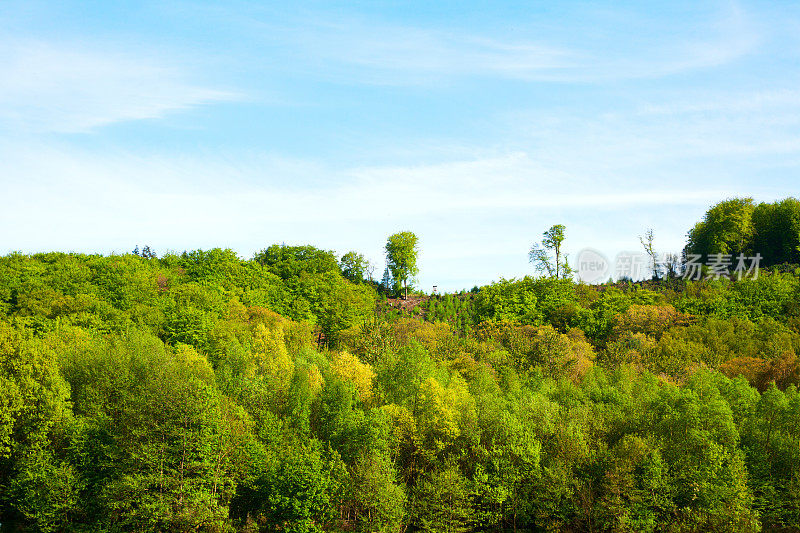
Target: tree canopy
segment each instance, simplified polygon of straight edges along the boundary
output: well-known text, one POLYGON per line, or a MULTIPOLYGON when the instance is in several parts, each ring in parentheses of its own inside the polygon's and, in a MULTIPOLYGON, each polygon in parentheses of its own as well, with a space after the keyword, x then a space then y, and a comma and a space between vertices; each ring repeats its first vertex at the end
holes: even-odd
POLYGON ((396 284, 402 284, 406 299, 408 292, 408 283, 413 280, 419 272, 417 264, 418 254, 418 239, 416 235, 409 231, 403 231, 392 235, 388 237, 385 247, 387 266, 396 284))
POLYGON ((698 222, 688 233, 688 241, 684 251, 685 255, 697 255, 704 263, 711 254, 731 255, 734 259, 740 254, 748 256, 761 255, 761 266, 772 266, 785 263, 796 264, 800 263, 800 201, 794 198, 789 198, 771 203, 754 204, 752 198, 733 198, 714 205, 706 213, 702 221, 698 222))
POLYGON ((543 238, 541 243, 534 243, 529 252, 529 259, 539 273, 546 273, 546 275, 557 278, 569 278, 572 274, 572 270, 569 265, 566 256, 562 250, 562 244, 566 237, 565 235, 566 229, 564 225, 558 224, 551 227, 543 233, 543 238))
MULTIPOLYGON (((765 269, 758 277, 681 280, 667 278, 587 285, 556 275, 501 280, 469 291, 423 296, 402 303, 378 297, 374 284, 342 272, 360 260, 356 251, 345 262, 318 248, 277 245, 246 261, 225 248, 160 255, 10 254, 0 258, 0 531, 279 531, 305 533, 436 531, 796 531, 800 520, 800 269, 782 265, 765 269)), ((793 202, 753 207, 753 227, 793 227, 793 202)), ((756 239, 790 241, 777 230, 752 236, 756 239)), ((741 247, 735 233, 725 241, 741 247)))

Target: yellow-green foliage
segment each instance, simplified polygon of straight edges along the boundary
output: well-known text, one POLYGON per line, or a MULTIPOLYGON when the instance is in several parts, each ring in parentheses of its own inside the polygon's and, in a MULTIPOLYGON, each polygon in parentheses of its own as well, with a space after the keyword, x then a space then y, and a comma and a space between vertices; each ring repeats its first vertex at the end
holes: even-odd
POLYGON ((340 378, 350 382, 354 385, 360 400, 365 403, 370 401, 373 397, 373 380, 375 375, 370 365, 361 362, 353 355, 345 351, 334 354, 331 363, 331 368, 334 374, 340 378))
POLYGON ((313 347, 313 326, 307 322, 287 321, 284 325, 284 341, 290 354, 296 355, 305 349, 313 347))
POLYGON ((433 311, 454 299, 431 299, 428 321, 372 312, 373 288, 366 281, 355 287, 341 277, 331 253, 316 253, 312 247, 276 248, 256 261, 242 261, 229 249, 155 258, 52 254, 0 257, 0 522, 10 531, 289 531, 300 533, 347 531, 644 531, 717 531, 794 530, 800 527, 800 393, 795 385, 800 381, 799 285, 795 274, 774 274, 757 281, 691 284, 670 280, 612 286, 586 287, 564 280, 532 279, 503 282, 458 298, 479 303, 480 324, 466 306, 457 313, 433 311), (456 317, 464 322, 436 323, 436 316, 456 317), (313 349, 323 340, 332 351, 313 349))
POLYGON ((605 363, 615 367, 625 364, 632 365, 639 369, 644 369, 646 364, 652 362, 652 358, 656 348, 657 343, 655 339, 643 333, 636 333, 628 331, 620 334, 618 338, 607 345, 604 356, 605 363))
POLYGON ((409 481, 415 459, 415 455, 421 444, 417 424, 412 413, 408 408, 395 404, 385 404, 379 409, 385 414, 388 421, 387 444, 390 457, 401 469, 401 474, 406 482, 409 481))
POLYGON ((642 333, 652 337, 659 338, 669 329, 677 325, 684 325, 690 322, 690 317, 679 312, 671 305, 632 305, 624 312, 615 317, 612 333, 612 338, 620 338, 625 332, 636 333, 642 333))
POLYGON ((417 427, 419 428, 421 438, 432 453, 438 453, 454 442, 463 433, 470 433, 476 423, 475 403, 464 380, 456 373, 451 377, 447 386, 443 386, 439 381, 432 377, 428 378, 422 385, 418 401, 417 427))
POLYGON ((571 349, 574 361, 570 366, 569 377, 576 382, 580 381, 584 376, 593 366, 596 356, 594 348, 588 341, 582 331, 578 329, 572 329, 566 335, 571 345, 571 349))
POLYGON ((303 382, 307 383, 309 391, 315 397, 325 385, 325 380, 319 368, 316 364, 307 364, 296 369, 296 373, 300 374, 300 378, 303 382))
POLYGON ((265 309, 251 309, 252 338, 251 355, 257 373, 265 374, 277 379, 284 386, 288 386, 294 370, 294 364, 290 356, 284 340, 284 328, 287 320, 277 314, 265 309))
POLYGON ((283 383, 288 383, 293 371, 294 365, 285 346, 282 328, 278 326, 271 329, 263 324, 257 324, 253 332, 252 356, 259 373, 266 374, 276 378, 283 383))
POLYGON ((594 349, 579 330, 571 330, 569 334, 560 333, 550 325, 538 326, 520 326, 514 323, 506 322, 485 322, 480 325, 478 334, 480 338, 497 342, 506 350, 517 368, 524 371, 539 367, 552 377, 569 377, 578 381, 593 364, 595 357, 594 349))
POLYGON ((201 354, 193 347, 185 344, 178 344, 175 348, 175 358, 179 364, 189 369, 191 373, 207 383, 212 383, 214 380, 214 371, 211 365, 205 356, 201 354))

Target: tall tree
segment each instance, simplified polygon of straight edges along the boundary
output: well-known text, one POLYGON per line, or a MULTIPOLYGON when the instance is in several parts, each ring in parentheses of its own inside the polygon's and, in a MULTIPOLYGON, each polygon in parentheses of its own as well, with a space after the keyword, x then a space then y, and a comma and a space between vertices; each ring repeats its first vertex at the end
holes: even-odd
POLYGON ((657 254, 654 248, 654 233, 652 228, 648 228, 644 235, 639 237, 640 242, 650 259, 650 264, 652 271, 652 278, 657 280, 660 276, 657 254))
POLYGON ((529 253, 529 261, 534 264, 537 271, 541 273, 546 272, 548 276, 558 278, 567 278, 572 274, 572 270, 569 266, 566 256, 562 251, 562 244, 565 239, 565 225, 558 224, 553 226, 543 233, 543 238, 541 243, 534 243, 529 253))
POLYGON ((385 246, 387 265, 395 281, 398 283, 402 282, 404 290, 404 298, 407 298, 408 286, 409 280, 413 280, 418 273, 417 259, 418 253, 418 238, 413 232, 406 231, 390 235, 385 246))

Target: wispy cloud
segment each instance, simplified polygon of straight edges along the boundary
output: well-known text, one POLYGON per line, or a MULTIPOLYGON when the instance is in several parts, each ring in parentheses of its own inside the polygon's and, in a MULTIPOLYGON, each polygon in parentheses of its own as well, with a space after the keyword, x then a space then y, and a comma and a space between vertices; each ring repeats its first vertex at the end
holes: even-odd
MULTIPOLYGON (((574 82, 602 82, 621 79, 658 78, 688 71, 725 65, 753 51, 759 43, 759 35, 743 10, 733 3, 728 9, 707 20, 698 21, 687 28, 669 26, 670 21, 649 21, 638 31, 628 27, 618 35, 619 28, 607 27, 601 34, 616 36, 589 38, 574 34, 564 35, 553 29, 540 36, 533 28, 527 36, 517 31, 513 36, 468 32, 463 30, 395 25, 359 18, 312 16, 299 23, 285 26, 267 25, 271 39, 283 42, 295 50, 294 61, 310 75, 331 77, 341 81, 382 84, 428 84, 454 77, 478 76, 533 81, 574 82), (658 38, 669 33, 670 39, 658 38)), ((597 24, 613 25, 606 20, 597 24)))
POLYGON ((653 115, 682 115, 716 113, 728 114, 759 113, 779 113, 786 116, 787 110, 797 111, 800 106, 800 91, 793 89, 774 89, 745 93, 716 95, 712 97, 708 95, 701 95, 691 100, 684 98, 678 101, 654 103, 650 103, 640 106, 639 113, 644 116, 653 115))
POLYGON ((308 60, 315 64, 326 63, 331 67, 337 65, 355 67, 368 82, 382 83, 426 82, 444 77, 476 75, 515 78, 531 78, 557 72, 562 69, 577 66, 578 59, 571 51, 532 42, 511 42, 489 37, 480 37, 453 31, 429 30, 411 27, 389 26, 350 21, 343 23, 319 23, 299 33, 292 31, 292 38, 308 60))
POLYGON ((543 164, 573 175, 592 175, 610 185, 620 186, 627 182, 668 180, 676 187, 694 188, 697 183, 713 184, 735 181, 741 184, 752 184, 752 174, 787 162, 786 156, 800 156, 800 94, 797 90, 776 88, 771 90, 743 92, 726 89, 660 94, 658 98, 637 96, 634 102, 619 101, 612 109, 579 110, 543 109, 508 112, 504 117, 507 144, 526 146, 532 158, 543 164))
POLYGON ((5 38, 0 41, 0 118, 8 129, 23 129, 44 132, 84 132, 116 122, 159 118, 170 112, 208 103, 238 98, 234 92, 219 90, 192 83, 181 69, 167 65, 162 59, 99 49, 90 49, 35 40, 17 40, 5 38))
POLYGON ((237 227, 257 221, 260 226, 303 224, 328 227, 344 222, 400 221, 441 215, 475 217, 512 210, 611 209, 636 205, 703 205, 724 193, 718 189, 685 191, 644 187, 609 193, 591 179, 572 176, 542 168, 523 153, 513 153, 492 158, 416 166, 373 167, 334 170, 311 164, 289 164, 266 154, 257 167, 252 160, 243 168, 231 159, 211 156, 189 162, 174 158, 134 156, 121 154, 95 155, 88 152, 65 151, 43 146, 6 148, 1 154, 11 170, 7 176, 9 192, 19 199, 30 198, 29 206, 22 200, 16 209, 10 208, 1 215, 6 225, 63 204, 72 204, 74 218, 64 222, 64 227, 82 220, 87 224, 82 230, 74 227, 70 231, 107 231, 88 224, 91 219, 116 220, 120 225, 141 224, 176 232, 176 240, 187 223, 219 235, 234 234, 237 227), (325 185, 310 188, 287 188, 297 168, 315 168, 325 185), (184 221, 171 229, 169 222, 176 217, 184 221), (138 217, 146 205, 148 217, 138 217))
MULTIPOLYGON (((349 171, 355 180, 340 192, 342 199, 351 198, 361 205, 374 205, 374 199, 414 197, 414 201, 403 205, 402 212, 420 215, 441 212, 463 211, 468 212, 489 211, 506 212, 510 210, 545 209, 555 210, 591 207, 603 210, 635 205, 704 203, 720 194, 719 189, 711 190, 694 189, 690 191, 646 188, 607 192, 590 175, 577 175, 547 167, 533 160, 524 151, 494 157, 409 167, 373 167, 349 171)), ((355 217, 365 212, 363 206, 355 217)), ((386 207, 377 207, 374 214, 386 207)))
MULTIPOLYGON (((614 191, 589 176, 575 176, 545 168, 521 151, 478 159, 412 166, 375 166, 335 170, 315 162, 289 161, 266 154, 241 164, 239 158, 208 155, 187 160, 176 156, 147 156, 142 154, 104 153, 8 143, 0 151, 6 167, 4 189, 15 201, 0 213, 0 225, 5 231, 1 253, 16 249, 28 251, 43 250, 124 251, 145 242, 160 251, 229 246, 246 256, 273 242, 310 243, 342 252, 356 248, 382 266, 381 246, 388 234, 409 227, 424 238, 425 284, 439 283, 441 288, 461 289, 460 279, 470 279, 469 285, 527 272, 525 251, 545 227, 560 221, 571 227, 571 246, 599 246, 590 229, 638 210, 671 208, 696 211, 731 192, 721 187, 703 189, 655 188, 650 184, 614 191), (313 188, 288 186, 301 170, 313 168, 320 182, 313 188)), ((684 234, 681 220, 671 233, 684 234)), ((639 227, 626 230, 634 238, 639 227)))
POLYGON ((636 236, 654 226, 661 244, 680 250, 685 233, 711 203, 739 193, 765 200, 791 192, 800 154, 800 94, 795 88, 796 34, 771 24, 778 17, 757 4, 679 2, 658 7, 616 3, 515 10, 514 18, 492 6, 482 20, 479 6, 419 10, 357 4, 330 13, 235 0, 203 6, 190 3, 145 8, 121 35, 116 13, 88 21, 76 18, 55 33, 37 17, 17 19, 14 40, 0 32, 0 185, 11 201, 0 211, 1 249, 121 251, 146 242, 159 250, 231 245, 245 256, 272 242, 302 242, 342 251, 356 248, 381 263, 381 244, 389 233, 408 227, 424 238, 425 277, 433 282, 469 280, 469 284, 530 271, 525 252, 547 227, 557 222, 568 225, 570 252, 590 245, 611 254, 640 246, 636 236), (231 113, 210 112, 191 117, 202 131, 168 131, 163 120, 130 128, 102 128, 127 121, 159 119, 204 105, 242 99, 249 96, 231 113), (296 98, 303 106, 268 106, 260 95, 277 95, 281 105, 296 98), (93 132, 89 135, 55 135, 51 132, 93 132))
MULTIPOLYGON (((669 39, 670 44, 665 46, 651 46, 643 50, 643 55, 633 60, 611 59, 607 65, 600 64, 600 68, 607 68, 613 72, 627 72, 628 77, 656 78, 689 71, 726 65, 740 59, 756 50, 761 41, 760 33, 750 19, 744 8, 736 2, 730 2, 716 17, 686 25, 696 33, 681 38, 682 28, 678 27, 667 29, 667 33, 673 33, 673 38, 669 39)), ((656 34, 664 32, 666 28, 661 28, 656 34)))

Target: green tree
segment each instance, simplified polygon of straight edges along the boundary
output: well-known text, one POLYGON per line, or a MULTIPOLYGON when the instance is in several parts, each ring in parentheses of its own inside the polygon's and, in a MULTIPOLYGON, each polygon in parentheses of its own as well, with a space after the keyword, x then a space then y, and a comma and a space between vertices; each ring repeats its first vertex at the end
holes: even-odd
POLYGON ((338 333, 345 329, 359 325, 372 315, 374 309, 376 294, 374 289, 369 285, 349 283, 336 273, 329 272, 313 276, 303 276, 303 289, 305 297, 310 301, 317 321, 329 344, 335 345, 338 333))
POLYGON ((354 251, 350 251, 342 256, 339 263, 343 276, 350 281, 358 283, 365 281, 371 281, 374 268, 363 255, 354 251))
POLYGON ((313 273, 322 273, 331 271, 340 272, 339 264, 333 252, 322 250, 310 245, 298 246, 279 245, 275 244, 255 255, 255 261, 285 280, 299 275, 304 272, 313 273))
POLYGON ((384 454, 361 455, 355 462, 352 468, 347 495, 348 502, 345 507, 346 515, 357 522, 360 531, 387 533, 399 531, 405 511, 406 496, 401 486, 395 482, 396 474, 393 464, 384 454))
POLYGON ((800 263, 800 200, 793 198, 789 198, 773 203, 762 203, 756 206, 752 216, 754 228, 753 252, 762 254, 763 264, 767 266, 784 263, 800 263))
POLYGON ((565 239, 565 225, 558 224, 553 226, 543 233, 543 238, 541 243, 534 243, 529 252, 529 259, 538 272, 542 273, 546 272, 548 276, 558 278, 567 278, 571 276, 572 270, 568 263, 566 256, 562 250, 562 244, 565 239))
POLYGON ((753 199, 749 198, 733 198, 719 203, 711 207, 706 213, 702 221, 697 223, 688 234, 688 242, 684 250, 685 255, 699 255, 704 263, 710 254, 721 254, 735 256, 739 254, 750 254, 752 247, 752 239, 755 231, 752 218, 754 210, 753 199))
POLYGON ((227 520, 228 504, 243 473, 245 461, 239 434, 246 433, 247 416, 218 393, 210 365, 201 355, 185 346, 173 355, 157 338, 135 331, 124 337, 96 341, 90 349, 70 356, 63 370, 71 389, 76 412, 82 423, 76 436, 73 453, 86 483, 83 506, 86 510, 85 520, 99 529, 162 530, 222 529, 227 520))
POLYGON ((267 457, 261 473, 248 488, 242 491, 241 498, 233 504, 235 514, 251 515, 259 523, 265 526, 263 531, 284 531, 294 533, 314 533, 324 531, 322 525, 332 520, 347 474, 346 470, 337 454, 324 446, 315 439, 287 443, 275 456, 267 457))
POLYGON ((24 329, 10 327, 0 320, 0 432, 0 523, 14 530, 31 530, 47 532, 63 530, 76 508, 81 484, 72 465, 66 461, 65 452, 69 442, 68 429, 72 422, 72 415, 68 401, 69 389, 59 374, 55 351, 48 349, 40 340, 32 338, 24 329))
POLYGON ((448 461, 441 469, 430 473, 421 479, 415 490, 415 499, 413 507, 417 526, 421 531, 443 533, 459 533, 469 531, 473 512, 471 502, 471 492, 468 481, 462 474, 455 461, 448 461))
POLYGON ((599 522, 611 531, 655 531, 662 525, 671 507, 669 479, 666 467, 658 450, 645 440, 637 436, 628 434, 615 444, 606 458, 608 464, 603 480, 603 488, 597 507, 599 522))
POLYGON ((396 283, 402 282, 406 299, 408 291, 408 282, 413 280, 419 271, 417 266, 418 248, 418 239, 416 235, 409 231, 404 231, 390 236, 387 240, 385 247, 388 267, 396 283))
MULTIPOLYGON (((483 410, 481 423, 484 427, 481 437, 481 445, 477 448, 478 456, 483 460, 477 465, 474 479, 478 503, 482 508, 476 510, 487 526, 494 526, 505 520, 516 528, 519 516, 527 496, 526 491, 539 476, 539 464, 541 452, 541 445, 529 428, 517 417, 505 410, 499 410, 497 405, 488 404, 483 410)), ((491 398, 492 403, 500 402, 500 398, 491 398)))
POLYGON ((387 293, 392 289, 394 285, 394 281, 389 270, 388 265, 384 271, 381 281, 381 290, 386 293, 387 293))
POLYGON ((752 507, 753 499, 748 483, 744 455, 738 445, 739 437, 731 407, 724 399, 716 386, 714 374, 702 371, 695 373, 683 387, 663 387, 650 405, 648 416, 652 424, 647 431, 659 439, 664 461, 671 473, 674 490, 674 500, 679 509, 678 518, 685 530, 742 531, 758 531, 758 516, 752 507))

